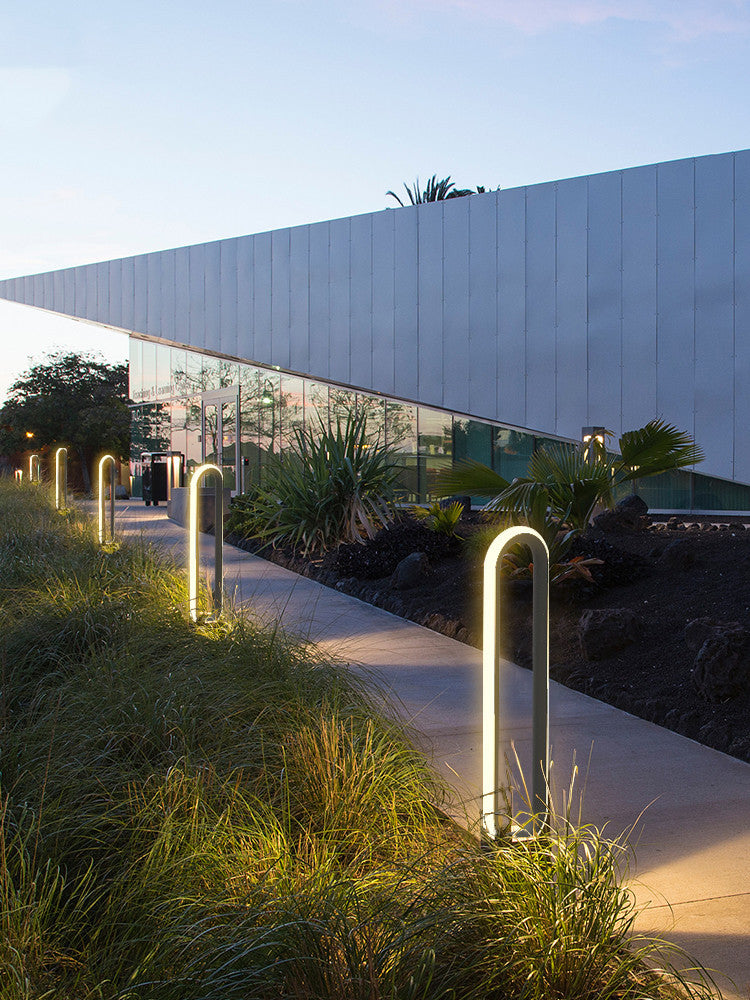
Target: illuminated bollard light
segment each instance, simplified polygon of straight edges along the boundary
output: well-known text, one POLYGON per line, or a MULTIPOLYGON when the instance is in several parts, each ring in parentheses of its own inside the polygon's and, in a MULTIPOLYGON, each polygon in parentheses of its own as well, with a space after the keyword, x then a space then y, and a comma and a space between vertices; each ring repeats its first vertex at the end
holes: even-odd
POLYGON ((100 459, 98 469, 98 521, 99 541, 101 545, 108 544, 114 544, 115 538, 115 499, 116 459, 110 455, 105 455, 100 459), (105 518, 105 488, 104 479, 107 462, 110 466, 110 500, 109 523, 109 538, 106 537, 105 518))
POLYGON ((499 683, 499 639, 501 623, 501 611, 498 586, 500 558, 511 545, 522 542, 531 548, 533 561, 532 660, 532 769, 531 792, 532 832, 536 833, 547 821, 549 806, 549 553, 543 537, 531 528, 520 526, 502 531, 491 543, 484 561, 483 614, 483 768, 481 822, 484 834, 494 841, 499 833, 501 761, 500 754, 501 709, 499 683))
POLYGON ((55 495, 56 509, 61 512, 67 510, 67 448, 61 447, 56 450, 55 457, 55 495))
POLYGON ((18 483, 23 481, 23 471, 21 468, 17 468, 14 472, 15 479, 18 483))
POLYGON ((198 490, 201 480, 212 474, 215 482, 215 513, 214 517, 215 545, 215 557, 213 595, 214 612, 217 617, 221 615, 223 604, 223 477, 222 470, 214 464, 205 464, 194 469, 189 488, 189 615, 192 621, 197 622, 199 615, 199 567, 200 559, 199 502, 198 490))
POLYGON ((39 454, 33 453, 29 458, 29 478, 30 482, 41 483, 41 460, 39 454))

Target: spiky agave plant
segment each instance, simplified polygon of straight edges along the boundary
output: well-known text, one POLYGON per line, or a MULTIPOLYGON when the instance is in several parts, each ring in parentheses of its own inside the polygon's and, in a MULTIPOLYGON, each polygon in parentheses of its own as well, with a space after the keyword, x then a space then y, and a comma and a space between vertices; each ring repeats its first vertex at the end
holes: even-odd
POLYGON ((350 414, 334 424, 320 421, 318 428, 295 429, 295 440, 291 450, 282 457, 274 458, 268 467, 266 480, 258 490, 252 504, 251 536, 274 546, 289 544, 301 547, 304 553, 322 552, 343 541, 361 542, 364 537, 373 537, 378 528, 392 520, 395 514, 394 502, 396 481, 400 470, 389 450, 368 432, 366 414, 350 414))

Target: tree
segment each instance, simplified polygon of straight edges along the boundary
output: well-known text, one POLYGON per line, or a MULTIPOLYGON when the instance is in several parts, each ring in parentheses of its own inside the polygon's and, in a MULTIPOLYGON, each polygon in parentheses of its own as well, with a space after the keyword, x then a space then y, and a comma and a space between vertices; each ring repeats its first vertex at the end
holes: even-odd
POLYGON ((619 455, 608 455, 603 447, 556 445, 539 449, 531 458, 526 476, 515 479, 510 483, 483 463, 466 461, 440 475, 437 493, 444 496, 460 493, 490 497, 485 510, 523 513, 542 500, 554 515, 578 531, 585 529, 597 504, 610 504, 619 485, 695 464, 703 460, 703 453, 689 434, 657 418, 638 430, 626 432, 619 439, 619 455))
MULTIPOLYGON (((420 183, 418 177, 412 188, 403 183, 410 203, 413 205, 468 196, 477 193, 485 193, 485 186, 478 186, 475 191, 471 189, 457 189, 449 176, 438 181, 435 174, 428 182, 423 192, 420 188, 420 183)), ((404 208, 404 202, 393 190, 386 191, 386 196, 392 196, 404 208)))
POLYGON ((128 407, 128 368, 126 364, 110 365, 92 355, 61 352, 47 356, 46 360, 34 366, 11 386, 7 400, 0 410, 0 452, 9 455, 28 450, 30 443, 36 451, 45 451, 53 446, 66 445, 78 460, 84 489, 90 493, 92 465, 101 453, 110 452, 120 459, 128 458, 130 441, 130 413, 128 407))

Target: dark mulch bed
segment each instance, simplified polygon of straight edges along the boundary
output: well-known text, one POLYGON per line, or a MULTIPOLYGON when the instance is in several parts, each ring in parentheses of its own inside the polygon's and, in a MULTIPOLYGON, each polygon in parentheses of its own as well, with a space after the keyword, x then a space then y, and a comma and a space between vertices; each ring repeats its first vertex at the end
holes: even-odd
MULTIPOLYGON (((741 759, 750 762, 750 645, 745 646, 742 632, 734 644, 738 685, 730 695, 712 692, 713 701, 696 683, 694 672, 696 654, 707 634, 705 628, 686 632, 686 625, 698 619, 750 627, 750 533, 740 523, 718 527, 686 521, 680 528, 657 523, 637 531, 608 533, 592 530, 576 543, 576 554, 603 558, 604 566, 592 568, 595 584, 563 585, 552 590, 550 649, 551 676, 561 683, 741 759), (579 638, 579 622, 586 609, 626 608, 637 617, 637 639, 625 648, 596 661, 584 658, 579 638)), ((407 521, 365 546, 346 546, 318 561, 305 560, 293 552, 278 550, 262 554, 295 571, 471 645, 481 648, 481 561, 463 558, 461 543, 435 534, 418 523, 407 521), (429 561, 427 573, 419 584, 401 591, 392 587, 392 570, 400 559, 414 551, 426 552, 429 561)), ((505 583, 505 613, 504 655, 523 666, 530 666, 530 583, 505 583)), ((481 529, 474 514, 459 529, 465 535, 481 529)), ((253 551, 252 542, 240 545, 253 551)))

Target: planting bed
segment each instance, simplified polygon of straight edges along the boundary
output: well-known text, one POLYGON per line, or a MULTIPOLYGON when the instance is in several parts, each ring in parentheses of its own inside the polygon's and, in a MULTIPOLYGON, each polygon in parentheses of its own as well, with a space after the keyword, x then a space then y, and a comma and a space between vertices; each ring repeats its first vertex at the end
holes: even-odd
MULTIPOLYGON (((711 624, 750 627, 750 534, 741 523, 718 527, 684 520, 679 526, 656 523, 637 531, 606 533, 594 529, 575 543, 577 554, 603 558, 604 565, 591 567, 595 583, 564 584, 552 590, 550 649, 551 676, 559 682, 744 760, 750 761, 750 645, 741 627, 713 640, 713 649, 703 644, 712 636, 711 624), (618 608, 634 613, 634 642, 597 660, 584 657, 579 637, 579 623, 585 611, 618 608), (699 651, 703 660, 724 661, 733 690, 699 688, 694 667, 699 651)), ((465 558, 460 542, 449 543, 420 525, 410 524, 386 544, 347 547, 320 560, 305 560, 295 552, 278 550, 262 553, 292 569, 478 648, 481 644, 481 560, 465 558), (428 570, 416 586, 397 590, 393 585, 393 562, 412 551, 427 551, 428 570)), ((530 582, 505 584, 505 656, 524 666, 530 666, 530 582)), ((463 536, 481 530, 476 514, 459 526, 463 536)))

